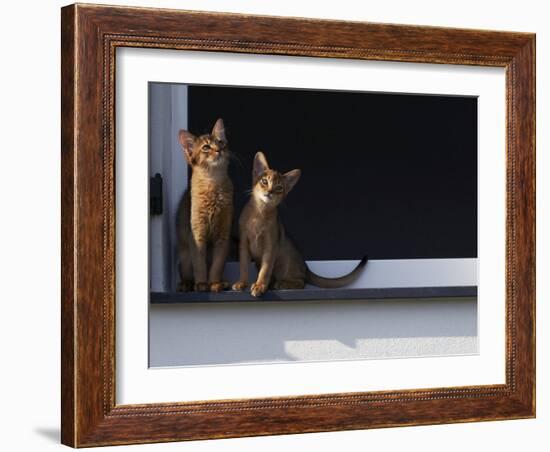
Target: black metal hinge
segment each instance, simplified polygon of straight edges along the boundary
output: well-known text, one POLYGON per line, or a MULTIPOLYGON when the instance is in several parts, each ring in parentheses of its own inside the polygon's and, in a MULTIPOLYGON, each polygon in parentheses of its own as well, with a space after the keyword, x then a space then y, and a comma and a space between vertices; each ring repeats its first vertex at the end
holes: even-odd
POLYGON ((158 173, 156 173, 155 176, 150 178, 150 215, 161 215, 163 212, 163 181, 162 176, 158 173))

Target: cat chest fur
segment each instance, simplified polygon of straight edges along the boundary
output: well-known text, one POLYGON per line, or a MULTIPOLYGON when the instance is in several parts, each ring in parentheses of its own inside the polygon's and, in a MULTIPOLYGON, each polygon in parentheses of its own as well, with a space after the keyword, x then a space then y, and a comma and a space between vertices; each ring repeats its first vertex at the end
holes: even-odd
POLYGON ((265 219, 252 216, 254 217, 248 219, 246 227, 247 231, 249 251, 254 260, 261 260, 262 254, 266 247, 270 245, 274 245, 274 243, 269 243, 275 241, 277 236, 276 223, 272 223, 271 221, 265 221, 265 219))
POLYGON ((192 183, 191 191, 192 195, 191 210, 191 224, 194 234, 203 239, 208 239, 218 236, 221 231, 227 227, 227 223, 231 221, 233 199, 232 201, 233 190, 230 182, 218 183, 201 181, 196 184, 192 183))

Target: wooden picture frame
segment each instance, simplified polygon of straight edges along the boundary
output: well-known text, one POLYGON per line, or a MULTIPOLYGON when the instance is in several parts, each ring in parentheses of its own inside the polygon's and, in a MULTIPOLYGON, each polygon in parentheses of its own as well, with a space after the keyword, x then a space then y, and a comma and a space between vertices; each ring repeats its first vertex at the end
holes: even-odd
POLYGON ((382 427, 525 418, 535 417, 535 38, 534 34, 225 14, 76 4, 62 8, 62 434, 62 443, 76 447, 374 428, 382 427), (114 85, 117 46, 264 54, 503 67, 506 71, 506 276, 506 332, 506 384, 497 385, 332 394, 309 396, 135 405, 115 404, 115 126, 114 85))

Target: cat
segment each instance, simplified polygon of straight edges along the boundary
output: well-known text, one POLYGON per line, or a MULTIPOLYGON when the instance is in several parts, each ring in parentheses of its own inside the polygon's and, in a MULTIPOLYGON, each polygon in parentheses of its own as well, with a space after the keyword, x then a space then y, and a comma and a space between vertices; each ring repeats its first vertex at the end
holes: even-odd
POLYGON ((279 289, 304 289, 306 282, 322 288, 337 288, 352 283, 360 274, 367 262, 365 256, 350 274, 337 278, 326 278, 318 275, 309 270, 303 258, 287 235, 278 215, 278 206, 289 193, 298 181, 302 171, 295 169, 283 174, 269 168, 266 158, 262 152, 258 152, 254 157, 252 182, 253 186, 251 198, 241 213, 239 220, 239 249, 240 279, 232 286, 233 290, 242 291, 248 286, 248 269, 250 258, 255 262, 259 272, 256 282, 251 285, 251 295, 258 297, 265 293, 268 288, 279 289))
POLYGON ((229 251, 233 210, 233 185, 227 173, 230 155, 223 120, 218 118, 211 133, 197 137, 186 130, 179 130, 179 139, 186 160, 193 170, 189 186, 182 197, 177 210, 176 221, 177 249, 180 261, 179 266, 180 280, 178 291, 221 292, 230 285, 222 280, 225 263, 229 251), (208 271, 208 255, 211 255, 211 263, 208 271))

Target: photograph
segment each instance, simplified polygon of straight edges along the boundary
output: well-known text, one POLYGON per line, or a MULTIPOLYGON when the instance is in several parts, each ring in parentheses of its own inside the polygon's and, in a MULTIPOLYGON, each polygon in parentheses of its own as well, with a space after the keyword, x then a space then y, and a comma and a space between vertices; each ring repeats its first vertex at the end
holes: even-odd
POLYGON ((248 363, 470 354, 477 352, 478 104, 476 96, 442 95, 162 83, 148 83, 150 205, 149 246, 150 307, 150 366, 248 363), (232 352, 222 344, 241 343, 243 335, 252 335, 260 324, 263 335, 232 352), (407 336, 445 336, 414 347, 402 337, 407 336), (255 317, 280 316, 280 321, 266 324, 255 317), (326 344, 313 347, 311 342, 319 333, 326 344), (384 303, 393 310, 385 313, 376 307, 384 303), (433 315, 441 317, 436 324, 429 324, 433 315), (442 308, 431 309, 435 298, 442 308), (214 330, 206 342, 200 338, 214 330))

